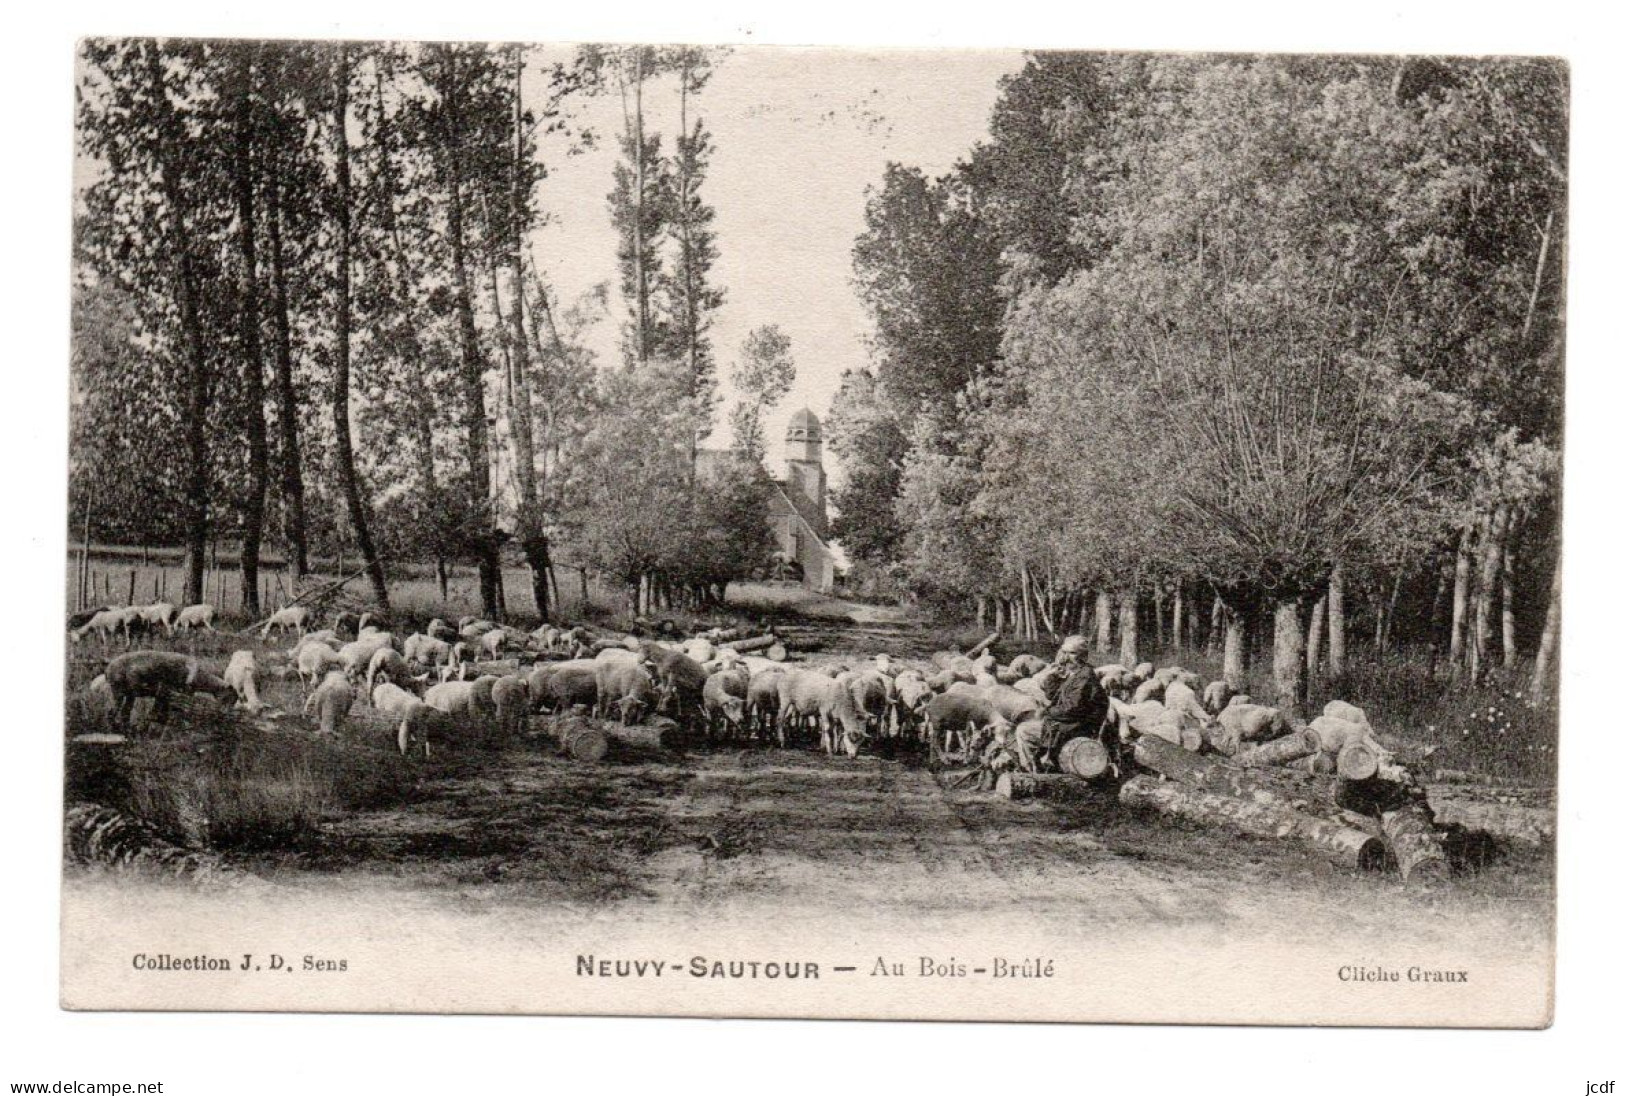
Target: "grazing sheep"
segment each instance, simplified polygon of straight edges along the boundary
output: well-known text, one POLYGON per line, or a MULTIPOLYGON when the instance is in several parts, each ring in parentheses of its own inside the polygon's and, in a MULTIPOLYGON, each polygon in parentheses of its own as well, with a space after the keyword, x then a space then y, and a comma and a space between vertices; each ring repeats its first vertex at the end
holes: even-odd
POLYGON ((423 699, 426 704, 450 717, 472 721, 482 716, 486 711, 475 691, 475 682, 463 681, 448 681, 433 686, 425 692, 423 699))
POLYGON ((872 670, 856 672, 846 682, 855 706, 865 722, 866 728, 871 736, 888 734, 891 722, 890 718, 896 706, 896 693, 892 680, 884 675, 872 670))
POLYGON ((359 681, 365 674, 374 654, 381 649, 390 649, 387 635, 374 633, 350 642, 341 647, 337 653, 346 674, 353 681, 359 681))
POLYGON ((749 685, 748 675, 742 670, 724 670, 708 676, 703 689, 702 698, 708 735, 714 739, 726 737, 728 732, 738 732, 744 728, 749 685))
POLYGON ((709 662, 717 657, 718 648, 708 640, 701 638, 694 638, 685 642, 680 649, 683 653, 696 662, 701 664, 709 662))
POLYGON ((355 694, 347 677, 342 671, 332 670, 326 674, 319 685, 306 699, 303 711, 308 716, 314 711, 318 713, 320 734, 335 735, 344 722, 354 702, 355 694))
POLYGON ((191 605, 181 609, 177 615, 173 627, 174 631, 189 631, 199 629, 212 631, 216 613, 215 606, 205 603, 191 605))
POLYGON ((1214 718, 1203 705, 1195 690, 1184 679, 1176 678, 1168 683, 1164 692, 1163 701, 1167 709, 1186 713, 1204 726, 1214 718))
POLYGON ((576 705, 595 706, 597 698, 596 673, 600 663, 594 659, 575 659, 570 661, 542 663, 532 670, 527 682, 532 710, 567 710, 576 705))
POLYGON ((150 631, 161 627, 167 635, 173 635, 176 613, 175 605, 165 602, 158 602, 142 607, 138 611, 141 619, 150 631))
POLYGON ((257 683, 258 669, 254 652, 247 649, 241 649, 234 652, 228 662, 223 678, 234 690, 240 705, 250 710, 258 710, 261 706, 257 693, 257 683))
POLYGON ((343 610, 339 610, 335 613, 331 627, 333 631, 341 637, 347 635, 353 637, 359 634, 361 618, 358 614, 343 610))
POLYGON ((493 691, 495 684, 500 678, 496 675, 485 674, 480 676, 470 683, 473 711, 480 716, 491 716, 495 714, 495 705, 493 691))
POLYGON ((456 630, 440 618, 433 618, 424 630, 425 634, 432 638, 450 641, 457 637, 456 630))
POLYGON ((1137 683, 1143 682, 1151 678, 1155 671, 1155 665, 1149 662, 1141 662, 1135 666, 1130 675, 1137 683))
POLYGON ((425 758, 430 756, 431 733, 438 731, 437 713, 422 700, 393 683, 386 682, 378 685, 371 695, 371 703, 376 710, 401 720, 397 733, 397 746, 403 757, 421 745, 425 758))
POLYGON ((1152 678, 1140 682, 1135 688, 1132 695, 1132 703, 1137 704, 1152 700, 1161 701, 1165 694, 1165 683, 1152 678))
POLYGON ((96 632, 103 643, 108 643, 118 636, 123 626, 123 616, 120 610, 108 608, 98 611, 76 629, 70 633, 70 640, 75 643, 79 642, 87 635, 96 632))
POLYGON ((365 676, 367 695, 370 696, 379 679, 393 682, 404 687, 410 688, 414 682, 424 680, 413 675, 410 665, 402 655, 391 647, 381 647, 376 649, 368 663, 365 676))
POLYGON ((1205 709, 1212 715, 1216 715, 1220 712, 1229 704, 1232 697, 1236 695, 1236 688, 1225 680, 1221 678, 1207 684, 1202 693, 1202 702, 1205 709))
POLYGON ((330 629, 323 630, 306 633, 298 639, 288 652, 290 658, 297 660, 300 653, 306 646, 314 644, 322 645, 336 651, 338 642, 336 634, 330 629))
POLYGON ((650 665, 639 661, 613 660, 594 660, 595 714, 600 718, 607 717, 612 706, 618 709, 621 722, 632 725, 659 707, 660 694, 650 665))
POLYGON ((1008 669, 1016 674, 1017 678, 1032 677, 1049 666, 1048 661, 1041 657, 1033 654, 1021 654, 1012 659, 1008 665, 1008 669))
POLYGON ((493 685, 491 691, 497 724, 505 730, 522 732, 525 728, 525 719, 529 706, 529 693, 526 679, 517 674, 502 676, 493 685))
POLYGON ((981 734, 1008 734, 1012 725, 984 698, 963 693, 947 693, 933 697, 927 704, 921 721, 922 731, 934 759, 947 760, 954 756, 968 757, 975 749, 981 734), (956 739, 959 745, 956 751, 951 745, 956 739))
POLYGON ((784 672, 783 666, 772 664, 771 668, 749 673, 745 709, 745 720, 747 729, 765 739, 778 722, 779 708, 779 684, 784 672))
POLYGON ((464 640, 473 641, 479 640, 482 636, 498 627, 495 623, 487 620, 465 618, 459 625, 459 634, 464 640))
POLYGON ((303 637, 310 615, 309 609, 304 606, 288 606, 274 612, 267 620, 260 630, 260 639, 265 642, 273 629, 285 636, 289 630, 293 630, 299 637, 303 637))
POLYGON ((116 656, 108 664, 104 675, 115 699, 115 720, 128 725, 134 701, 142 696, 154 699, 154 714, 161 724, 167 720, 171 695, 176 692, 202 693, 213 696, 224 705, 236 700, 236 691, 221 678, 202 666, 198 659, 172 652, 136 651, 116 656))
POLYGON ((865 723, 845 682, 817 673, 787 670, 780 682, 780 714, 779 723, 780 745, 784 745, 784 730, 792 721, 808 720, 820 728, 822 745, 831 757, 839 747, 855 759, 867 734, 865 723))
POLYGON ((344 661, 338 652, 325 644, 312 642, 301 647, 296 658, 296 666, 302 682, 307 689, 312 688, 332 669, 344 669, 344 661))
POLYGON ((1223 731, 1223 740, 1232 753, 1243 744, 1270 740, 1282 736, 1290 729, 1282 712, 1277 708, 1253 704, 1240 704, 1233 702, 1216 717, 1223 731))

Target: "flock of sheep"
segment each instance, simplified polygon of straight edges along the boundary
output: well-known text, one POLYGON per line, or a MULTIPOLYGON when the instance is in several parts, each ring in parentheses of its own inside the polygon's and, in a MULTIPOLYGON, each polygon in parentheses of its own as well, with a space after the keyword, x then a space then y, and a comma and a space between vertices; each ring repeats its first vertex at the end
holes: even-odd
MULTIPOLYGON (((284 607, 258 627, 261 641, 294 638, 293 646, 261 658, 248 648, 234 651, 219 675, 195 657, 170 651, 132 649, 140 635, 212 628, 213 607, 156 605, 80 613, 70 624, 75 643, 93 635, 126 648, 89 687, 90 696, 118 725, 129 725, 138 699, 152 698, 156 719, 166 719, 172 694, 210 694, 224 703, 271 715, 258 694, 262 674, 299 678, 305 691, 304 712, 327 734, 337 733, 360 702, 386 717, 401 753, 430 755, 434 741, 454 736, 460 722, 520 731, 531 714, 583 710, 631 724, 659 715, 703 732, 710 741, 755 740, 786 746, 793 738, 814 737, 828 754, 856 757, 868 742, 888 740, 922 744, 936 760, 966 759, 1001 747, 1022 767, 1033 768, 1031 752, 1010 747, 1019 729, 1043 719, 1068 666, 1025 653, 1001 665, 990 653, 937 652, 928 660, 907 662, 882 654, 858 663, 788 664, 732 650, 715 631, 671 645, 631 636, 594 638, 583 628, 541 627, 528 633, 483 619, 432 620, 423 631, 401 637, 378 617, 339 612, 326 629, 310 630, 314 614, 303 606, 284 607)), ((1211 748, 1226 753, 1285 735, 1290 729, 1282 711, 1252 702, 1221 679, 1205 684, 1190 670, 1141 664, 1092 667, 1109 701, 1101 736, 1118 742, 1149 734, 1191 749, 1211 748)))

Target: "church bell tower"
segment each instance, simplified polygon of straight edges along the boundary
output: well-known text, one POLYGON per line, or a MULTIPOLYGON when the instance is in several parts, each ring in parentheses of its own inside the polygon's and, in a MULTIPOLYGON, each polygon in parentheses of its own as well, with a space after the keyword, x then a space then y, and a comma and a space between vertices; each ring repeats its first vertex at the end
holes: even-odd
POLYGON ((821 538, 827 537, 826 490, 824 470, 822 464, 822 438, 820 420, 805 406, 791 417, 786 438, 786 486, 792 489, 796 506, 821 538))

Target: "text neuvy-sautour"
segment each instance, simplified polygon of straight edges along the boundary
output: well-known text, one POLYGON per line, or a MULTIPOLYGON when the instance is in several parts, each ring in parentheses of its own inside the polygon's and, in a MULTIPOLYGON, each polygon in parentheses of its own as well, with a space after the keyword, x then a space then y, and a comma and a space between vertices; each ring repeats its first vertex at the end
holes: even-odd
POLYGON ((999 957, 980 962, 924 956, 905 961, 879 956, 870 963, 832 964, 806 960, 748 960, 695 956, 684 959, 623 958, 577 954, 575 972, 578 977, 608 979, 683 977, 698 979, 791 980, 819 980, 826 977, 851 975, 890 978, 944 978, 1045 979, 1055 977, 1055 960, 1042 957, 1011 958, 999 957))

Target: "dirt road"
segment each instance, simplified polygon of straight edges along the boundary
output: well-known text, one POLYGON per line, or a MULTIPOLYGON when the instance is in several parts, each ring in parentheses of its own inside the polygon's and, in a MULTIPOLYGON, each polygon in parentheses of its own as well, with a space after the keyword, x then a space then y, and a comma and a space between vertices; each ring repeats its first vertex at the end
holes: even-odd
POLYGON ((1293 846, 1232 836, 1125 813, 1108 790, 1083 804, 1011 803, 984 793, 957 790, 913 760, 827 758, 808 749, 749 748, 624 757, 599 766, 572 762, 540 742, 470 758, 424 784, 413 803, 333 821, 314 847, 253 864, 260 873, 293 887, 333 884, 438 893, 461 904, 613 911, 615 918, 713 921, 783 912, 920 920, 1001 914, 1058 926, 1084 919, 1097 929, 1206 928, 1220 933, 1287 932, 1333 922, 1347 939, 1401 933, 1412 941, 1461 939, 1463 932, 1538 945, 1550 932, 1549 860, 1533 852, 1513 854, 1484 872, 1432 888, 1402 885, 1395 877, 1344 872, 1293 846))

